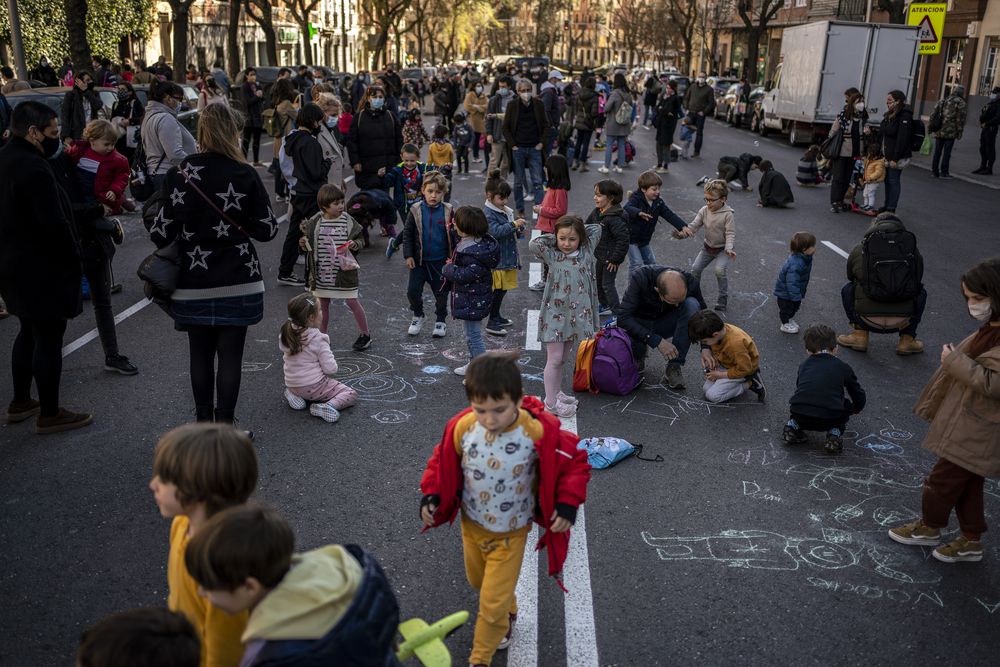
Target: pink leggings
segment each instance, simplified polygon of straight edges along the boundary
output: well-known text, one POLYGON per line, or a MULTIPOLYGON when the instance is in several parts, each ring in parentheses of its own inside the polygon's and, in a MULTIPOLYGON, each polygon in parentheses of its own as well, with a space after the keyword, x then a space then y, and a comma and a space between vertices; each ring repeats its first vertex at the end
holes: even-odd
MULTIPOLYGON (((351 311, 355 319, 360 333, 368 336, 369 332, 365 310, 358 299, 345 299, 347 306, 351 311)), ((321 331, 325 333, 328 327, 329 321, 331 299, 320 297, 319 302, 322 308, 322 312, 321 331)))
POLYGON ((305 387, 287 387, 292 393, 308 401, 320 403, 330 403, 339 411, 356 404, 358 396, 354 389, 330 377, 325 377, 324 379, 312 385, 305 387))
POLYGON ((543 374, 545 393, 545 403, 551 406, 556 404, 561 387, 564 364, 567 358, 571 358, 577 342, 549 342, 545 343, 547 357, 543 374))

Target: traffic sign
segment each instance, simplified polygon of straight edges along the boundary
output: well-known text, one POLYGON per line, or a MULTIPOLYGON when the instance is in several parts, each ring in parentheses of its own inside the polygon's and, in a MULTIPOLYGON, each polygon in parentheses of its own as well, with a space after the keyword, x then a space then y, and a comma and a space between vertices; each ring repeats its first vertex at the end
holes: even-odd
POLYGON ((913 26, 918 26, 919 54, 924 55, 932 55, 940 53, 945 20, 947 11, 947 3, 912 3, 909 8, 907 24, 913 26))

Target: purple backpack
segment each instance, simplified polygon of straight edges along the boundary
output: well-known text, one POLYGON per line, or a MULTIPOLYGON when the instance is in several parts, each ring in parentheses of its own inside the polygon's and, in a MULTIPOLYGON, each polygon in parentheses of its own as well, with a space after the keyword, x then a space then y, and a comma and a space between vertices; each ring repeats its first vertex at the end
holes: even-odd
POLYGON ((627 332, 615 326, 607 326, 596 333, 596 341, 591 374, 593 386, 600 392, 623 396, 629 394, 637 388, 641 381, 632 350, 632 341, 627 332))

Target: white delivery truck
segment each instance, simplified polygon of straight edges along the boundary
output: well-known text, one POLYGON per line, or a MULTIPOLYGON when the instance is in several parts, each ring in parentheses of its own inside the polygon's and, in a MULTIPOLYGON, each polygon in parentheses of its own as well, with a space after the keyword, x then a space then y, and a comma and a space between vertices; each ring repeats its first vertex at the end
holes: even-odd
POLYGON ((918 28, 900 25, 821 21, 787 28, 783 31, 780 62, 773 77, 773 85, 761 99, 751 121, 751 127, 764 136, 770 131, 788 132, 790 144, 808 143, 828 134, 831 125, 844 106, 844 91, 852 86, 861 90, 868 105, 869 123, 880 123, 887 92, 899 89, 909 98, 914 85, 918 61, 918 28))

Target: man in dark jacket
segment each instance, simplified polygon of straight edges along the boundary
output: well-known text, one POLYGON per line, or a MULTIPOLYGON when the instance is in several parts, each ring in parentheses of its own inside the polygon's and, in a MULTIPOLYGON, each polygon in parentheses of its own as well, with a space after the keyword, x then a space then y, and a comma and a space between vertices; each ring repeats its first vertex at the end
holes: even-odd
POLYGON ((543 139, 543 160, 547 159, 557 136, 563 110, 558 87, 564 76, 557 70, 552 70, 548 75, 548 80, 542 84, 539 97, 543 105, 549 124, 549 129, 543 139))
POLYGON ((684 107, 688 113, 694 115, 696 123, 696 136, 693 157, 699 157, 703 139, 704 126, 706 118, 714 113, 715 105, 715 95, 714 88, 707 84, 705 72, 699 72, 695 81, 686 91, 684 99, 684 107))
POLYGON ((549 129, 549 123, 542 102, 533 95, 531 82, 526 79, 520 79, 516 87, 518 99, 508 104, 502 125, 504 139, 511 151, 511 160, 515 176, 514 192, 516 209, 519 217, 524 217, 525 187, 525 170, 529 170, 533 192, 532 200, 540 203, 544 195, 544 181, 542 152, 543 140, 549 129))
POLYGON ((794 196, 787 180, 784 175, 774 169, 771 161, 765 160, 760 162, 759 168, 762 173, 758 188, 759 192, 759 198, 758 205, 764 207, 776 207, 783 208, 794 202, 794 196))
POLYGON ((37 68, 29 74, 31 78, 42 82, 49 87, 55 87, 60 85, 59 78, 46 57, 42 57, 37 68))
POLYGON ((592 75, 588 75, 583 78, 582 83, 574 104, 575 113, 573 121, 576 130, 576 134, 573 163, 571 168, 584 172, 589 171, 587 164, 591 140, 599 114, 599 102, 596 90, 596 81, 592 75))
POLYGON ((164 80, 172 81, 173 77, 173 69, 167 64, 166 57, 162 55, 160 55, 156 64, 153 65, 150 69, 151 73, 164 80))
POLYGON ((656 348, 667 363, 663 381, 670 389, 684 390, 682 370, 690 344, 688 325, 691 316, 700 309, 707 308, 701 293, 699 283, 690 273, 678 269, 654 265, 640 267, 632 273, 618 315, 618 325, 626 330, 632 339, 633 353, 642 371, 647 348, 656 348))
POLYGON ((1000 121, 1000 85, 992 89, 989 100, 980 111, 980 124, 981 130, 979 151, 981 159, 981 166, 971 173, 991 176, 996 157, 996 143, 1000 121))
POLYGON ((0 292, 10 313, 18 318, 21 327, 13 345, 11 371, 13 382, 13 398, 7 409, 7 422, 21 422, 37 414, 36 429, 37 433, 51 433, 82 427, 92 422, 92 415, 74 413, 59 407, 59 388, 62 364, 62 345, 67 321, 82 313, 80 245, 67 196, 58 186, 46 158, 55 155, 60 149, 58 120, 54 111, 39 102, 25 101, 14 110, 9 141, 0 154, 0 211, 0 292), (40 400, 31 399, 31 386, 34 379, 40 400))
POLYGON ((73 87, 66 93, 60 110, 61 138, 65 139, 78 140, 82 138, 84 129, 89 122, 98 118, 103 106, 99 97, 93 90, 93 75, 88 71, 84 70, 76 75, 73 87))

